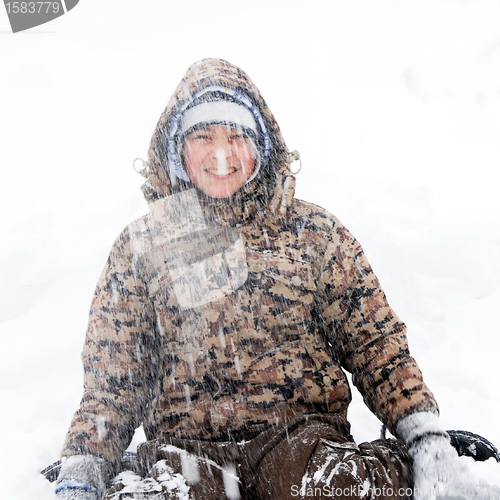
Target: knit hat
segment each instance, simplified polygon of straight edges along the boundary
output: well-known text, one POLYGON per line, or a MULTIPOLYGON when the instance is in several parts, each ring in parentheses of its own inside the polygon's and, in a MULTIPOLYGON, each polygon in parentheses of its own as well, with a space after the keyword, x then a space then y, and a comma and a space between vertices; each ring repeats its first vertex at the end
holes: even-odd
POLYGON ((200 102, 197 101, 184 112, 179 125, 179 136, 183 139, 193 131, 206 126, 216 124, 221 124, 233 126, 237 128, 248 129, 252 131, 253 135, 257 134, 257 128, 254 117, 249 109, 237 103, 223 99, 210 101, 200 102))
POLYGON ((244 130, 250 139, 254 147, 256 164, 254 170, 248 182, 255 178, 261 167, 266 165, 269 157, 269 138, 265 124, 259 111, 250 99, 244 94, 234 89, 218 86, 212 86, 195 95, 179 109, 171 121, 168 138, 168 157, 171 181, 175 183, 175 177, 187 182, 191 182, 182 162, 181 152, 185 137, 195 130, 211 125, 222 124, 244 130))

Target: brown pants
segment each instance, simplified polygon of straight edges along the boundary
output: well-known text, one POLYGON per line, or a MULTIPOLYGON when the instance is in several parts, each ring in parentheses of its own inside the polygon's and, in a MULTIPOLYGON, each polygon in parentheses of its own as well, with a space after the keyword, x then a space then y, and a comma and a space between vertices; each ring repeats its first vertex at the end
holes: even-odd
POLYGON ((253 500, 322 499, 326 498, 345 499, 398 499, 411 497, 411 461, 400 442, 393 440, 382 440, 356 445, 349 434, 349 424, 343 417, 329 415, 312 415, 307 418, 300 417, 284 426, 270 428, 252 440, 239 443, 173 439, 167 442, 157 440, 143 443, 137 451, 147 474, 145 478, 126 470, 117 476, 105 496, 105 500, 145 499, 152 500, 188 499, 205 500, 236 499, 253 500))

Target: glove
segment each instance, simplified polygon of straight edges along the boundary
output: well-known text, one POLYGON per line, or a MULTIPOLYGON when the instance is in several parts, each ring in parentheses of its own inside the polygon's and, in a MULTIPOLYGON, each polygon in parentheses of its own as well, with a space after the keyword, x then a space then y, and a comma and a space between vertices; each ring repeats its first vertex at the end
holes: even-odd
POLYGON ((410 456, 413 460, 414 485, 413 498, 417 500, 428 500, 446 496, 453 499, 470 500, 477 498, 477 481, 451 445, 449 436, 439 423, 438 416, 431 412, 425 411, 411 414, 401 419, 396 426, 396 434, 406 445, 410 456))
POLYGON ((431 435, 414 444, 408 451, 413 460, 414 480, 414 498, 420 500, 442 496, 465 499, 470 500, 477 497, 476 493, 478 482, 473 476, 463 461, 459 459, 457 452, 451 445, 449 439, 443 436, 435 436, 431 435))
POLYGON ((56 493, 56 500, 97 500, 99 499, 94 492, 88 491, 81 489, 73 489, 67 488, 60 491, 56 493))
POLYGON ((106 489, 106 483, 112 472, 112 468, 110 463, 103 459, 92 455, 76 455, 68 457, 63 463, 58 478, 55 491, 57 500, 100 500, 106 489))

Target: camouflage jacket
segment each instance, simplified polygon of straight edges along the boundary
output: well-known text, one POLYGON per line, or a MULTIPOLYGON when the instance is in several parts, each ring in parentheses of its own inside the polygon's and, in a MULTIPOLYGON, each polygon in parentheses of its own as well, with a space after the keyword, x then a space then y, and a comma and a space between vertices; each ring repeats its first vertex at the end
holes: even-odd
POLYGON ((409 354, 404 325, 393 312, 358 242, 336 218, 320 207, 293 198, 295 180, 288 169, 287 150, 276 122, 256 87, 241 70, 221 60, 205 60, 191 67, 164 112, 153 135, 149 155, 149 177, 143 191, 150 203, 150 213, 129 225, 116 240, 98 284, 93 300, 83 354, 85 393, 67 435, 63 455, 90 453, 116 463, 131 439, 135 428, 142 424, 148 439, 172 436, 215 440, 246 439, 293 416, 311 413, 339 413, 346 416, 351 394, 345 371, 350 372, 367 405, 391 430, 408 411, 438 408, 414 359, 409 354), (173 114, 190 94, 214 82, 244 89, 257 103, 272 134, 272 159, 266 171, 231 200, 214 203, 186 184, 171 182, 164 164, 164 132, 173 114))

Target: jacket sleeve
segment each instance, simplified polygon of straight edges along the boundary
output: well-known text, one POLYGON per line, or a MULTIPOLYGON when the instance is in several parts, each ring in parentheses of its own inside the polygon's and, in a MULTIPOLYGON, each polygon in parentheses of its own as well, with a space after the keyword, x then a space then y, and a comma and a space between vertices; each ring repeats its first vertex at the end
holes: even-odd
POLYGON ((92 301, 88 326, 82 356, 84 371, 84 393, 79 408, 74 416, 64 444, 63 457, 78 454, 91 454, 105 459, 116 466, 119 462, 123 452, 131 441, 134 431, 142 422, 144 412, 151 400, 156 382, 159 350, 156 345, 154 313, 147 294, 146 286, 135 265, 130 233, 127 228, 115 242, 100 278, 92 301))
POLYGON ((414 411, 428 410, 438 412, 438 407, 434 397, 424 382, 421 372, 416 362, 410 355, 406 335, 406 328, 390 307, 378 280, 371 268, 358 241, 337 220, 326 248, 320 280, 320 288, 323 292, 323 310, 327 333, 342 367, 352 374, 353 383, 363 396, 364 401, 371 410, 388 428, 393 433, 398 420, 404 415, 414 411))

